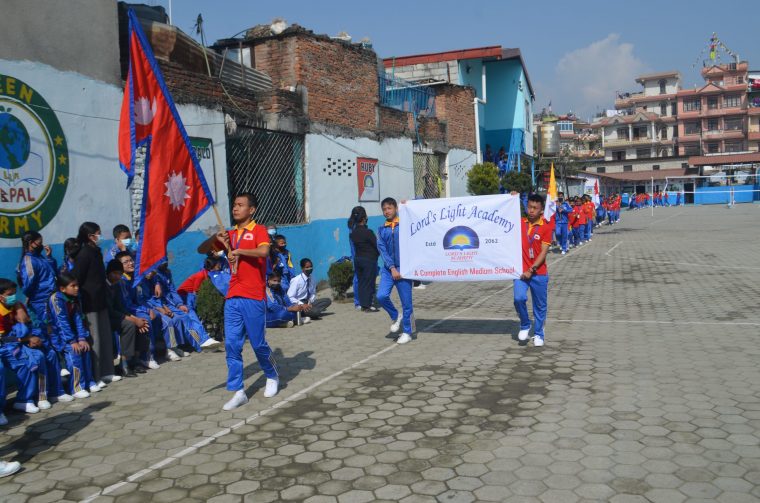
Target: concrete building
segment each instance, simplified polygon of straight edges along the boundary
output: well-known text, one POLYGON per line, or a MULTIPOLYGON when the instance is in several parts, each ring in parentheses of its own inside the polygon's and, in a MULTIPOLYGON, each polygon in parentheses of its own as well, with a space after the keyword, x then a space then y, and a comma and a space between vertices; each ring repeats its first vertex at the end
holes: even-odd
POLYGON ((520 50, 516 48, 502 48, 500 45, 435 53, 385 58, 383 62, 387 72, 421 85, 434 85, 442 82, 474 87, 477 101, 472 105, 476 113, 478 141, 476 146, 480 159, 488 144, 495 153, 503 147, 509 155, 510 167, 519 169, 521 157, 532 159, 534 154, 532 120, 533 114, 532 110, 535 94, 520 50))

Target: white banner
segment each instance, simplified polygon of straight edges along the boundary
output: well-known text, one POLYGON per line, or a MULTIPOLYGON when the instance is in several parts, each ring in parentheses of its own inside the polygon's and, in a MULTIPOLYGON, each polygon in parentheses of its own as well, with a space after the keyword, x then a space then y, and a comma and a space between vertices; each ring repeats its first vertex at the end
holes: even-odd
POLYGON ((518 196, 506 195, 491 195, 456 198, 413 200, 399 206, 400 264, 402 278, 428 281, 466 281, 503 280, 519 278, 522 273, 522 247, 520 201, 518 196))

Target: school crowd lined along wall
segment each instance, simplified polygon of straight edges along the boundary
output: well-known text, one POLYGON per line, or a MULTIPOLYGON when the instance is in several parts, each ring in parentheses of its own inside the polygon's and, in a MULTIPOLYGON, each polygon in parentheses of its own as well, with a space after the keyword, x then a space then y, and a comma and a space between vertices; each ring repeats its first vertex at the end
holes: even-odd
MULTIPOLYGON (((62 259, 62 242, 75 234, 80 223, 88 220, 97 222, 103 230, 105 250, 111 243, 111 229, 118 223, 133 224, 141 195, 139 187, 130 194, 116 156, 118 121, 122 92, 119 87, 70 72, 63 72, 41 63, 1 61, 4 71, 0 81, 0 121, 3 143, 0 147, 0 276, 13 278, 21 253, 19 236, 27 229, 39 229, 58 260, 62 259)), ((366 206, 373 228, 383 223, 379 201, 390 195, 400 200, 414 198, 413 143, 410 138, 394 138, 377 141, 366 138, 347 138, 308 133, 305 137, 304 155, 306 215, 304 223, 279 228, 287 237, 295 259, 309 256, 314 261, 316 278, 325 280, 330 263, 349 253, 347 218, 352 207, 360 204, 366 206), (370 182, 363 176, 364 189, 360 202, 358 158, 377 160, 370 182)), ((191 139, 201 156, 202 169, 223 217, 229 215, 224 120, 222 112, 194 105, 179 105, 178 109, 191 139)), ((169 244, 169 257, 176 279, 180 281, 200 267, 203 259, 195 251, 197 244, 218 227, 213 212, 209 211, 187 231, 169 244)), ((449 176, 447 193, 452 196, 466 195, 466 172, 475 161, 473 152, 452 148, 447 158, 449 176)))

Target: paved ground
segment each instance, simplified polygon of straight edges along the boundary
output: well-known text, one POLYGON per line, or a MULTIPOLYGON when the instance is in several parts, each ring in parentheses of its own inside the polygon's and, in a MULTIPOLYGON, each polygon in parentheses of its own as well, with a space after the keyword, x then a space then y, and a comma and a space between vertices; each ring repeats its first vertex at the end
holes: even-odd
POLYGON ((223 353, 197 355, 126 383, 118 383, 98 395, 31 416, 10 414, 11 426, 0 433, 0 457, 22 461, 26 470, 0 482, 0 500, 5 502, 40 501, 267 501, 352 502, 375 501, 611 501, 615 502, 760 501, 760 372, 758 368, 760 323, 757 301, 760 297, 760 206, 744 205, 729 210, 723 207, 672 208, 623 214, 623 224, 599 231, 591 243, 565 257, 552 255, 550 313, 545 348, 518 345, 510 284, 435 284, 414 294, 420 333, 416 342, 395 348, 387 337, 386 315, 357 313, 348 305, 335 305, 335 314, 307 327, 269 331, 287 387, 274 400, 262 398, 263 379, 249 349, 246 354, 250 404, 232 413, 221 412, 225 371, 223 353))

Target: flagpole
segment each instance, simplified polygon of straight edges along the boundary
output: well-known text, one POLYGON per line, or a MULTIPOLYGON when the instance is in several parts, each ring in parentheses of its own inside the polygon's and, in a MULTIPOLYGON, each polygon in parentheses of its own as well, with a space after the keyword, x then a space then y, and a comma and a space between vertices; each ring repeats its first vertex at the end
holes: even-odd
MULTIPOLYGON (((222 220, 221 216, 215 203, 212 206, 215 215, 218 223, 220 232, 225 232, 226 228, 222 220)), ((231 251, 231 247, 227 244, 225 244, 225 248, 227 253, 228 261, 229 261, 231 251)), ((233 264, 230 264, 231 271, 234 275, 237 271, 237 263, 233 264)))

